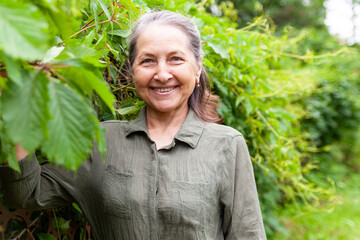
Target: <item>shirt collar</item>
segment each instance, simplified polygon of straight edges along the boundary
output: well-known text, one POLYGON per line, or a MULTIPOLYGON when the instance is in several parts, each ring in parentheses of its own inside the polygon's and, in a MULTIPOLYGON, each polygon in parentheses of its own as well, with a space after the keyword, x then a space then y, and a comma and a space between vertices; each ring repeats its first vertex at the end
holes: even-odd
MULTIPOLYGON (((175 135, 175 139, 179 141, 183 142, 189 145, 190 147, 195 148, 197 145, 202 134, 204 127, 204 123, 199 119, 194 111, 190 107, 188 114, 185 120, 177 134, 175 135)), ((138 132, 144 132, 148 137, 148 132, 146 118, 146 106, 141 111, 139 115, 136 119, 129 122, 125 129, 126 137, 133 133, 138 132)))

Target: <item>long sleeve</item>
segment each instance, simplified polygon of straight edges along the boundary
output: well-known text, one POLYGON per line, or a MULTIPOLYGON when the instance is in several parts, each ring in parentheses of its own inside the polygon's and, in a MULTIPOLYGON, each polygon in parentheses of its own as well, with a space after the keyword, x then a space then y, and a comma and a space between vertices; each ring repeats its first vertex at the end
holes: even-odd
POLYGON ((225 235, 225 240, 266 240, 266 235, 264 229, 259 202, 257 192, 252 165, 247 147, 244 139, 242 136, 238 136, 233 139, 232 152, 233 159, 230 159, 224 169, 224 184, 222 201, 224 205, 223 231, 225 235))
POLYGON ((78 198, 79 189, 84 181, 84 176, 87 171, 89 163, 84 163, 75 176, 74 172, 66 170, 60 167, 56 167, 47 163, 40 165, 36 159, 35 155, 28 156, 19 162, 21 173, 18 173, 14 171, 7 166, 0 166, 0 177, 2 180, 2 185, 4 194, 4 198, 9 207, 24 208, 34 210, 38 210, 48 208, 64 206, 74 201, 78 198))

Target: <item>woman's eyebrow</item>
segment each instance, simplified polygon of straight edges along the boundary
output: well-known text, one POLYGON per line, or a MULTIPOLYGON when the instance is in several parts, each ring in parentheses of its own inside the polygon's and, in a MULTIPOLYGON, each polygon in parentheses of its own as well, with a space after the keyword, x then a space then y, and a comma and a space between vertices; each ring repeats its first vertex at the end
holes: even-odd
POLYGON ((175 55, 176 54, 185 55, 185 53, 183 51, 179 50, 175 50, 171 51, 167 54, 170 55, 175 55))
POLYGON ((139 58, 148 57, 153 57, 156 55, 154 53, 150 52, 144 52, 140 53, 141 54, 137 57, 139 58))

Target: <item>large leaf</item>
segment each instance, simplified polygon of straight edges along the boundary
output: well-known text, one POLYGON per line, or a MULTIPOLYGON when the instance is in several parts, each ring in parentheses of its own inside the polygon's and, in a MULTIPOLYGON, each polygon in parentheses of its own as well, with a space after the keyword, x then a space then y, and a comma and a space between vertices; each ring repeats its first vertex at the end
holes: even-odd
POLYGON ((2 50, 10 56, 14 58, 19 58, 27 60, 35 60, 40 59, 43 57, 49 46, 49 42, 48 25, 41 13, 33 4, 25 4, 13 3, 11 0, 11 4, 0 4, 0 50, 2 50))
POLYGON ((88 64, 81 61, 77 59, 73 59, 62 63, 68 64, 74 66, 74 67, 64 70, 64 75, 67 79, 75 83, 83 90, 89 94, 93 90, 99 95, 109 108, 114 113, 114 105, 115 99, 114 95, 110 91, 110 89, 106 82, 103 79, 102 75, 94 69, 90 70, 82 67, 87 67, 89 68, 88 64))
POLYGON ((99 127, 97 119, 94 117, 92 109, 83 98, 79 96, 76 92, 66 85, 58 83, 55 78, 48 86, 51 100, 49 105, 52 119, 49 123, 49 140, 44 145, 42 149, 52 162, 63 165, 67 168, 75 170, 88 156, 92 148, 96 136, 97 128, 99 127))
POLYGON ((20 168, 17 160, 15 152, 15 148, 14 144, 11 144, 8 140, 3 133, 3 131, 4 125, 2 121, 0 121, 0 164, 6 163, 13 169, 19 172, 20 172, 20 168))
POLYGON ((20 142, 25 149, 32 151, 40 145, 47 133, 46 122, 49 118, 49 114, 47 105, 48 99, 47 90, 46 86, 48 81, 46 77, 42 72, 36 73, 23 70, 21 73, 21 80, 22 84, 18 85, 14 83, 9 84, 9 87, 3 93, 1 97, 2 105, 2 117, 4 121, 6 129, 6 133, 13 143, 17 143, 20 142))

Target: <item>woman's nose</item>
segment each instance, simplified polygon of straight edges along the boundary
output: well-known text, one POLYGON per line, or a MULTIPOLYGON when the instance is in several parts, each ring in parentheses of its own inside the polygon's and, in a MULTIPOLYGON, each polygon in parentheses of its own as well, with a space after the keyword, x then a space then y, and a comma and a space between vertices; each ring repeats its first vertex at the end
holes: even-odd
POLYGON ((174 76, 171 74, 171 70, 170 66, 166 65, 168 64, 164 62, 159 62, 157 68, 154 78, 157 80, 164 82, 165 82, 172 78, 174 76))

